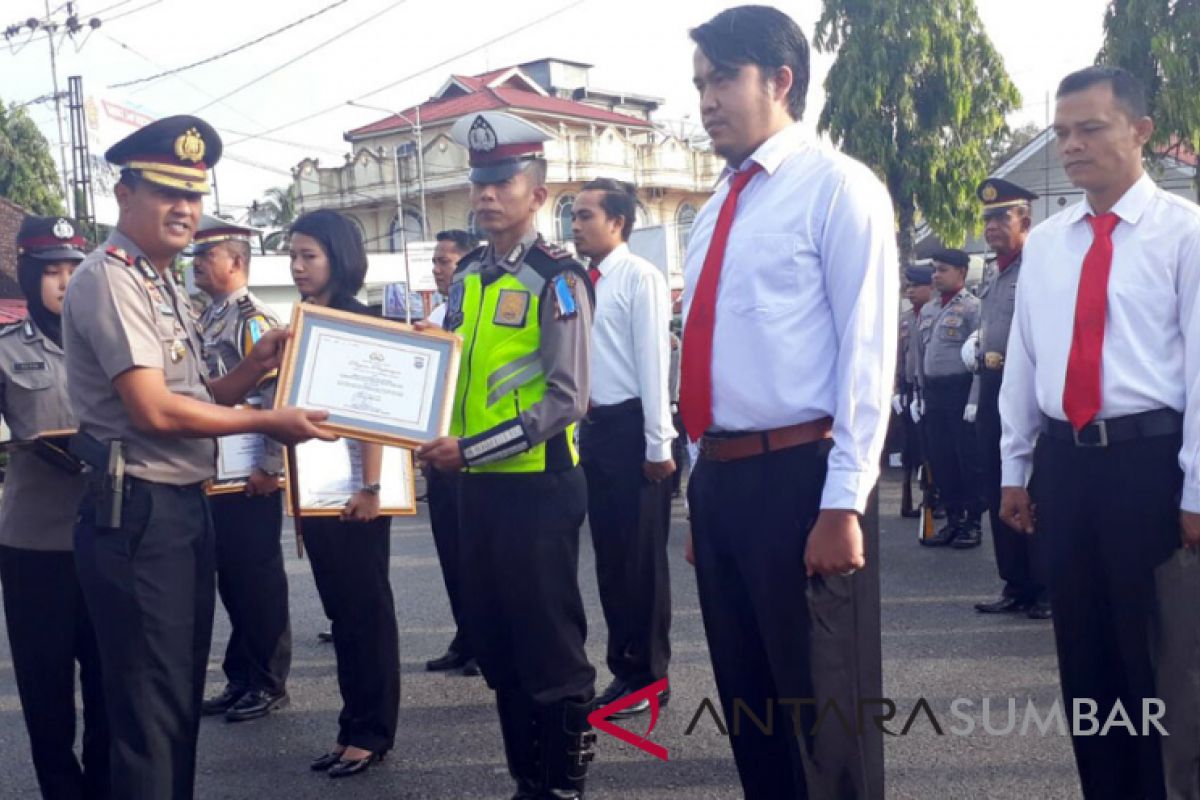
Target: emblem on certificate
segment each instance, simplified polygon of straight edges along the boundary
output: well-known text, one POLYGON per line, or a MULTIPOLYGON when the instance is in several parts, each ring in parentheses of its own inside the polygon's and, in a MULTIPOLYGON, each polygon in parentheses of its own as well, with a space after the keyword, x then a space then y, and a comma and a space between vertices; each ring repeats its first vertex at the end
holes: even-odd
POLYGON ((418 332, 404 323, 299 303, 294 309, 289 342, 285 351, 275 405, 329 411, 329 418, 319 425, 341 436, 395 446, 413 447, 448 433, 462 344, 458 336, 434 328, 418 332))

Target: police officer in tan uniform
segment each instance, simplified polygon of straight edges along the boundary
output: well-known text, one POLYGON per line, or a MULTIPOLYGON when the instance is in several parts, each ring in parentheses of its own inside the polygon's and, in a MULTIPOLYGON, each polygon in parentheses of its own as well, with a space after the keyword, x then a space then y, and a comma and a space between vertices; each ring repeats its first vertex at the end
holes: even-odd
POLYGON ((75 534, 76 562, 83 593, 97 633, 112 738, 111 757, 113 795, 124 800, 184 800, 193 796, 196 745, 215 600, 214 534, 203 484, 215 475, 215 436, 261 432, 285 443, 328 436, 314 425, 327 415, 293 408, 267 411, 221 407, 242 401, 278 363, 286 333, 269 331, 246 359, 220 379, 209 381, 203 375, 202 346, 187 297, 171 277, 172 261, 190 242, 199 222, 203 194, 208 192, 207 169, 219 159, 222 141, 212 127, 196 117, 176 116, 152 122, 107 150, 106 159, 122 169, 115 192, 120 211, 115 231, 79 267, 66 296, 63 325, 70 398, 80 427, 71 448, 88 466, 75 534))
POLYGON ((932 474, 947 515, 947 523, 933 536, 920 541, 927 546, 975 547, 981 543, 981 520, 984 508, 976 437, 972 426, 963 419, 973 376, 963 363, 961 350, 968 337, 977 329, 979 321, 979 301, 964 286, 970 257, 962 250, 946 249, 933 254, 935 297, 922 308, 918 322, 920 363, 919 382, 921 398, 916 402, 924 428, 932 474))
MULTIPOLYGON (((291 640, 288 609, 288 590, 281 543, 282 515, 279 481, 283 468, 282 446, 265 436, 244 492, 220 494, 210 497, 216 538, 218 590, 232 625, 223 665, 228 683, 223 691, 203 704, 204 715, 222 714, 231 722, 254 720, 288 704, 286 680, 291 660, 291 640)), ((266 331, 279 325, 276 316, 247 289, 252 230, 206 215, 193 240, 193 272, 196 286, 212 298, 199 320, 208 377, 221 378, 243 360, 266 331)), ((247 399, 251 404, 269 408, 273 402, 276 375, 270 372, 247 399)))
POLYGON ((83 485, 78 463, 62 454, 62 437, 46 438, 47 434, 72 430, 77 426, 68 402, 61 330, 62 299, 74 269, 85 256, 86 239, 74 221, 57 217, 26 217, 17 236, 17 274, 30 313, 26 320, 0 329, 0 410, 15 440, 32 444, 11 448, 0 513, 0 575, 13 667, 29 737, 33 765, 42 795, 47 798, 109 798, 109 738, 95 634, 81 594, 72 551, 72 532, 83 485), (83 701, 82 759, 73 752, 76 729, 76 664, 83 701))
POLYGON ((901 515, 905 517, 916 517, 920 513, 914 508, 911 479, 925 458, 920 425, 914 420, 907 409, 918 396, 918 327, 921 311, 931 298, 932 266, 914 264, 905 268, 905 295, 912 307, 909 312, 901 314, 899 331, 896 388, 892 403, 894 413, 901 418, 903 433, 902 463, 903 471, 901 515))

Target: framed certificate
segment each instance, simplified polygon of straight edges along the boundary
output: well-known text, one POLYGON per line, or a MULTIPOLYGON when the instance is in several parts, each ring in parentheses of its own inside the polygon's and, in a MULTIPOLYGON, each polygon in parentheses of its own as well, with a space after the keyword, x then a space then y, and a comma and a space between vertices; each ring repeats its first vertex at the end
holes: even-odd
MULTIPOLYGON (((294 457, 288 460, 285 506, 291 516, 340 516, 345 505, 362 486, 361 442, 349 438, 330 442, 314 439, 294 447, 294 457)), ((415 482, 412 450, 384 446, 380 479, 380 514, 387 516, 416 515, 415 482)))
POLYGON ((250 475, 264 452, 265 441, 261 433, 228 435, 217 439, 217 476, 204 487, 208 495, 214 495, 244 492, 250 475))
POLYGON ((0 450, 23 449, 33 453, 52 465, 70 474, 76 474, 82 471, 83 463, 69 452, 69 439, 76 431, 72 428, 39 432, 35 437, 28 439, 13 439, 0 442, 0 450))
POLYGON ((407 324, 299 303, 294 309, 291 324, 292 335, 285 350, 275 405, 329 411, 329 419, 320 425, 342 436, 389 445, 414 447, 448 433, 461 351, 461 339, 441 330, 417 331, 407 324))

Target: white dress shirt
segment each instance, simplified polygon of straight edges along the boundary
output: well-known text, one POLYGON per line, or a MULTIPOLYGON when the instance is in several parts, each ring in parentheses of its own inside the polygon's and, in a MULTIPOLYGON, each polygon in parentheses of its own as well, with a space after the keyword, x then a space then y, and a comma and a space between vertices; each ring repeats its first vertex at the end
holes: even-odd
POLYGON ((596 305, 592 327, 591 378, 590 401, 595 406, 614 405, 637 397, 642 402, 647 461, 660 462, 669 459, 675 432, 672 421, 668 388, 670 361, 669 327, 670 315, 670 296, 665 278, 654 265, 630 252, 627 244, 621 244, 595 266, 602 276, 595 286, 596 305))
POLYGON ((446 313, 447 313, 447 303, 442 303, 432 310, 427 318, 427 322, 431 325, 439 327, 443 325, 446 313))
MULTIPOLYGON (((899 286, 893 209, 886 189, 866 166, 807 137, 799 124, 792 124, 766 141, 750 158, 763 167, 742 192, 728 242, 717 294, 712 366, 713 428, 730 431, 775 429, 829 416, 833 417, 833 445, 820 507, 862 511, 879 475, 879 462, 890 413, 890 399, 896 352, 899 286)), ((728 169, 717 189, 694 220, 685 266, 684 320, 687 316, 721 204, 728 194, 728 169)))
MULTIPOLYGON (((1200 310, 1195 305, 1200 286, 1200 207, 1158 188, 1148 175, 1143 175, 1111 209, 1121 218, 1112 235, 1114 252, 1107 294, 1107 312, 1101 366, 1101 407, 1096 419, 1114 418, 1168 407, 1184 413, 1184 432, 1180 463, 1186 476, 1181 506, 1188 511, 1200 512, 1200 310)), ((1001 394, 1003 486, 1026 486, 1030 475, 1033 449, 1043 414, 1057 420, 1066 420, 1062 402, 1074 321, 1074 312, 1083 259, 1093 241, 1092 230, 1085 217, 1092 212, 1086 200, 1049 218, 1032 231, 1025 246, 1013 328, 1010 334, 1001 394)))

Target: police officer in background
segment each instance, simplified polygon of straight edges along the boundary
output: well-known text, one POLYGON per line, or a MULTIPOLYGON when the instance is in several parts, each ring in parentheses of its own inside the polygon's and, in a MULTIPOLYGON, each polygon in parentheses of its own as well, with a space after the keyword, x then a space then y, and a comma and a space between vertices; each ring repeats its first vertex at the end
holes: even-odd
POLYGON ((915 418, 922 419, 933 478, 946 511, 947 522, 935 535, 921 540, 923 546, 977 547, 981 541, 981 519, 984 510, 976 435, 972 425, 963 420, 971 388, 972 374, 963 363, 961 351, 967 339, 979 325, 979 300, 964 287, 970 257, 962 250, 946 249, 933 254, 934 273, 931 279, 936 296, 922 308, 918 322, 921 396, 916 402, 915 418))
POLYGON ((983 205, 984 235, 989 247, 996 255, 994 267, 980 289, 980 328, 963 349, 964 361, 975 374, 965 415, 966 421, 975 423, 979 444, 984 496, 987 503, 998 571, 1005 584, 1000 598, 994 601, 977 603, 974 608, 981 613, 1024 613, 1032 619, 1050 619, 1051 611, 1044 584, 1033 551, 1035 540, 1011 528, 999 518, 1001 475, 1000 443, 1001 427, 998 403, 1008 339, 1012 322, 1023 247, 1032 225, 1030 202, 1039 196, 1007 180, 989 178, 978 185, 977 194, 983 205))
POLYGON ((911 305, 910 313, 901 314, 899 327, 896 390, 892 403, 894 413, 902 419, 903 435, 902 465, 903 472, 901 516, 913 518, 919 515, 913 504, 911 479, 924 460, 924 451, 921 429, 908 410, 918 393, 918 323, 921 310, 930 301, 933 267, 926 265, 912 265, 905 268, 905 295, 911 305))
POLYGON ((574 426, 586 413, 589 394, 589 332, 593 303, 588 276, 567 252, 544 243, 535 228, 535 216, 547 197, 542 143, 549 137, 538 128, 506 113, 484 112, 459 119, 452 130, 454 140, 469 150, 472 207, 490 243, 462 259, 451 286, 444 327, 464 337, 451 434, 420 447, 417 456, 437 470, 460 471, 459 506, 463 551, 464 618, 468 639, 490 688, 494 688, 510 773, 517 783, 517 798, 581 798, 594 739, 587 721, 594 695, 595 672, 585 654, 586 620, 577 577, 580 528, 586 511, 586 484, 574 443, 574 426))
MULTIPOLYGON (((228 683, 223 691, 203 704, 204 715, 222 714, 231 722, 257 719, 287 704, 286 682, 291 660, 291 639, 288 606, 288 589, 281 544, 282 516, 279 482, 283 467, 281 446, 264 436, 244 492, 213 495, 210 500, 216 537, 218 589, 232 626, 223 664, 228 683)), ((206 216, 193 241, 195 285, 212 298, 199 320, 208 377, 221 378, 243 360, 266 332, 279 324, 273 313, 247 289, 252 230, 206 216)), ((272 406, 276 374, 268 373, 247 400, 249 404, 267 408, 272 406)))
POLYGON ((115 193, 120 210, 115 231, 80 265, 68 289, 62 320, 70 398, 80 427, 71 447, 90 467, 75 533, 76 567, 99 647, 111 733, 112 794, 124 800, 185 800, 193 796, 196 744, 215 602, 214 534, 203 484, 215 474, 215 436, 260 432, 286 444, 327 435, 314 426, 328 415, 296 408, 266 411, 221 407, 241 401, 279 363, 286 332, 269 331, 246 358, 221 379, 205 381, 201 342, 187 297, 174 281, 169 267, 190 242, 199 222, 208 169, 220 156, 222 142, 211 126, 196 117, 178 116, 157 120, 115 144, 104 155, 122 171, 115 193))
MULTIPOLYGON (((80 590, 72 550, 72 531, 84 484, 76 462, 36 442, 8 450, 9 462, 0 511, 0 577, 13 669, 30 742, 30 751, 41 794, 48 800, 99 800, 109 797, 109 735, 103 695, 100 659, 93 628, 80 590), (84 707, 81 759, 73 753, 76 736, 76 664, 84 707)), ((15 440, 34 440, 43 434, 77 427, 68 401, 61 328, 62 299, 77 264, 84 259, 87 242, 76 223, 63 217, 25 217, 17 236, 17 277, 28 308, 28 319, 0 329, 0 411, 15 440)))

